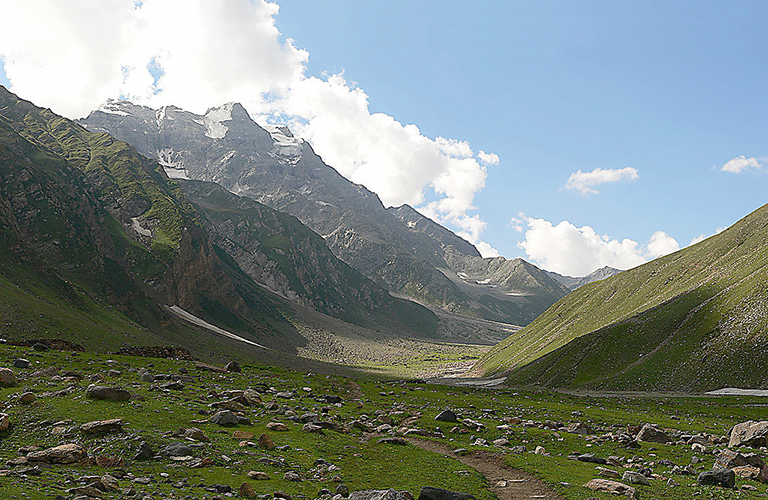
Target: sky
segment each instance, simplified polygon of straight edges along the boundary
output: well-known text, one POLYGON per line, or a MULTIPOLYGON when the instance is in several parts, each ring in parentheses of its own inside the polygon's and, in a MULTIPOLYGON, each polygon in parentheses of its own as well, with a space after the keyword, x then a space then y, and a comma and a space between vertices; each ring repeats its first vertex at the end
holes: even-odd
POLYGON ((578 277, 605 265, 627 269, 715 234, 766 203, 768 162, 767 35, 764 29, 768 3, 760 1, 720 2, 682 1, 464 1, 230 0, 224 3, 201 0, 25 0, 0 0, 0 17, 17 21, 0 30, 0 82, 22 97, 73 119, 84 116, 111 97, 156 107, 170 103, 198 113, 229 101, 241 101, 258 122, 286 123, 340 173, 377 193, 387 207, 407 203, 476 244, 485 256, 521 257, 549 270, 578 277))

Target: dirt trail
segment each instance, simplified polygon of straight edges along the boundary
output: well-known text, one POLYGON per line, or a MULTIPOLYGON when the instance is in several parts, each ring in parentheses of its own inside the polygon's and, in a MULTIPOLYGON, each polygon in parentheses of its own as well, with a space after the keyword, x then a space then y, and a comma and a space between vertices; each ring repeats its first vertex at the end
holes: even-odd
POLYGON ((563 500, 565 499, 540 480, 521 470, 512 468, 506 465, 502 456, 488 451, 473 451, 461 456, 454 454, 451 448, 443 444, 431 441, 414 438, 409 438, 409 442, 425 450, 455 458, 464 464, 475 469, 485 477, 489 485, 489 490, 495 494, 500 500, 528 500, 532 499, 563 500))

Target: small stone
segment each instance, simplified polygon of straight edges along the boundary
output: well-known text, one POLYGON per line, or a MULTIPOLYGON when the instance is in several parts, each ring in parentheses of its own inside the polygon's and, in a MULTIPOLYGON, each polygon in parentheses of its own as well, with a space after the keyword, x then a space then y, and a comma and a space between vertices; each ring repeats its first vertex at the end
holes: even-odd
POLYGON ((88 422, 80 426, 80 429, 84 434, 89 435, 104 434, 109 432, 122 431, 122 419, 112 419, 88 422))
POLYGON ((184 437, 190 438, 202 442, 211 442, 210 438, 205 435, 201 429, 192 427, 194 428, 187 428, 184 433, 184 437))
POLYGON ((289 430, 289 429, 285 424, 278 422, 270 422, 266 425, 266 429, 278 432, 284 432, 289 430))
POLYGON ((252 439, 255 435, 254 433, 245 431, 238 430, 234 430, 232 436, 234 439, 243 440, 248 440, 252 439))
POLYGON ((270 477, 267 473, 259 471, 251 471, 247 473, 247 477, 251 479, 258 480, 268 480, 271 478, 270 477))
POLYGON ((274 449, 275 445, 273 441, 269 435, 265 433, 261 434, 258 440, 259 447, 267 449, 274 449))
POLYGON ((30 365, 30 361, 26 359, 23 358, 19 358, 14 361, 13 365, 15 368, 24 369, 29 367, 30 365))
POLYGON ((284 475, 283 479, 287 481, 296 482, 301 482, 301 478, 297 472, 293 471, 289 471, 284 474, 284 475))
POLYGON ((243 482, 239 488, 238 492, 240 497, 249 498, 255 498, 256 494, 251 485, 247 482, 243 482))
POLYGON ((20 395, 19 399, 20 403, 27 405, 34 403, 36 399, 36 396, 31 392, 26 392, 20 395))
POLYGON ((347 486, 343 484, 339 484, 336 489, 335 492, 336 494, 340 495, 345 498, 349 497, 350 493, 349 489, 347 486))
POLYGON ((13 371, 7 368, 0 368, 0 386, 10 386, 15 385, 16 381, 15 375, 13 371))

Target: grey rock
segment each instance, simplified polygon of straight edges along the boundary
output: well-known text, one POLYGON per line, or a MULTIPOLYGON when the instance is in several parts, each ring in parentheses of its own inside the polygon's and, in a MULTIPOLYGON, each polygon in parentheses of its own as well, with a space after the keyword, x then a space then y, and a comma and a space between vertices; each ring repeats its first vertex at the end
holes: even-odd
POLYGON ((31 462, 55 463, 60 464, 69 464, 77 462, 87 457, 87 450, 76 444, 70 443, 39 451, 28 453, 26 459, 31 462))
POLYGON ((720 469, 718 470, 706 471, 699 474, 697 478, 697 483, 703 485, 708 485, 721 486, 727 488, 735 488, 735 474, 733 470, 729 469, 720 469))
POLYGON ((422 488, 419 495, 418 500, 472 500, 475 498, 472 494, 457 492, 445 489, 427 486, 422 488))
POLYGON ((190 456, 194 455, 194 450, 186 444, 178 441, 170 443, 161 449, 160 453, 167 456, 172 457, 190 456))
POLYGON ((141 441, 138 448, 136 455, 134 456, 134 460, 146 460, 150 459, 154 456, 154 452, 151 447, 147 442, 141 441))
POLYGON ((0 368, 0 386, 10 386, 15 385, 16 381, 15 375, 13 371, 7 368, 0 368))
POLYGON ((650 485, 650 482, 646 476, 637 472, 627 470, 629 471, 625 471, 622 477, 622 480, 631 484, 650 485))
POLYGON ((394 489, 387 490, 365 490, 352 492, 349 497, 350 500, 406 500, 402 493, 394 489))
POLYGON ((768 421, 748 421, 737 424, 731 431, 728 447, 731 448, 742 446, 746 446, 756 448, 763 446, 768 446, 768 421))
POLYGON ((19 358, 14 361, 13 366, 16 368, 24 369, 29 367, 30 365, 30 361, 26 359, 22 358, 19 358))
POLYGON ((645 424, 636 437, 636 441, 642 441, 646 442, 659 443, 663 444, 668 442, 673 441, 669 434, 655 426, 649 424, 645 424))
POLYGON ((239 423, 238 417, 232 412, 228 410, 223 410, 216 413, 210 417, 209 421, 216 424, 223 426, 233 426, 239 423))
POLYGON ((131 399, 131 395, 129 391, 119 388, 103 386, 92 384, 86 390, 86 397, 93 399, 100 400, 117 401, 115 402, 127 401, 131 399))
POLYGON ((435 420, 443 422, 454 423, 458 423, 458 418, 456 414, 452 411, 447 409, 439 413, 435 418, 435 420))

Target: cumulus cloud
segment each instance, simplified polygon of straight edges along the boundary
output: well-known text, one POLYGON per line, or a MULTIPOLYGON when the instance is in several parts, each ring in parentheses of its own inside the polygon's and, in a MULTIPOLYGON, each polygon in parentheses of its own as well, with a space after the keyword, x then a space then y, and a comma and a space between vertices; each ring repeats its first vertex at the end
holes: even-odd
POLYGON ((375 191, 386 205, 418 204, 436 220, 459 230, 477 244, 483 227, 472 214, 474 195, 485 186, 486 167, 500 163, 496 153, 474 152, 466 141, 425 137, 415 125, 403 124, 385 113, 370 113, 366 91, 347 82, 342 73, 317 77, 306 74, 307 51, 297 48, 292 39, 283 40, 274 20, 280 8, 267 0, 233 0, 221 3, 202 0, 102 0, 98 1, 0 0, 0 12, 13 21, 0 29, 0 51, 13 92, 72 118, 83 116, 109 98, 122 97, 151 107, 173 104, 197 113, 225 102, 240 101, 257 120, 284 121, 309 142, 324 159, 346 177, 375 191), (427 205, 425 191, 436 194, 427 205))
POLYGON ((638 169, 630 167, 626 167, 621 169, 609 169, 597 168, 588 172, 583 172, 580 170, 571 174, 566 184, 565 188, 569 190, 575 190, 585 195, 600 193, 595 187, 604 184, 618 182, 624 180, 628 180, 633 181, 639 179, 638 169))
POLYGON ((733 173, 737 174, 745 171, 749 169, 754 169, 758 170, 763 168, 763 159, 761 158, 752 157, 748 158, 743 155, 739 155, 726 163, 721 167, 721 171, 733 173))
POLYGON ((726 228, 720 227, 718 227, 713 234, 707 235, 703 233, 697 236, 692 239, 689 245, 693 245, 705 240, 710 237, 720 233, 726 228))
POLYGON ((646 244, 642 245, 631 239, 617 239, 597 234, 591 226, 578 227, 565 220, 554 226, 549 220, 525 217, 526 228, 524 241, 518 245, 525 250, 529 259, 544 269, 571 276, 584 276, 601 267, 608 266, 624 270, 644 263, 650 260, 675 251, 679 249, 678 241, 661 231, 654 232, 646 244))

